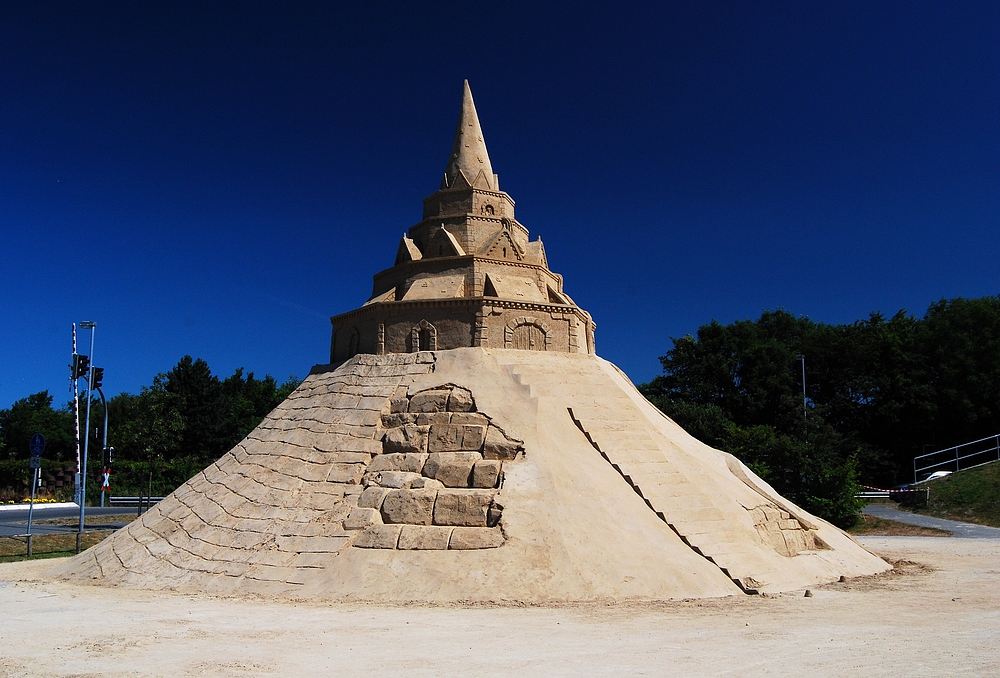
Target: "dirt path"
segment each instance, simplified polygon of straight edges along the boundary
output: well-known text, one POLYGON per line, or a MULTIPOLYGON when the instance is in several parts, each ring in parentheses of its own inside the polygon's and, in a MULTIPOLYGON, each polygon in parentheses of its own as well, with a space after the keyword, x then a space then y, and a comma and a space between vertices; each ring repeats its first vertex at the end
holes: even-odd
POLYGON ((72 586, 48 582, 41 577, 45 562, 0 564, 0 676, 314 675, 358 671, 367 674, 449 675, 470 671, 492 675, 575 675, 850 676, 1000 675, 1000 542, 951 538, 865 538, 858 540, 882 556, 903 561, 892 574, 818 588, 809 599, 800 593, 777 596, 621 605, 580 605, 551 608, 316 606, 247 599, 199 599, 182 595, 72 586))

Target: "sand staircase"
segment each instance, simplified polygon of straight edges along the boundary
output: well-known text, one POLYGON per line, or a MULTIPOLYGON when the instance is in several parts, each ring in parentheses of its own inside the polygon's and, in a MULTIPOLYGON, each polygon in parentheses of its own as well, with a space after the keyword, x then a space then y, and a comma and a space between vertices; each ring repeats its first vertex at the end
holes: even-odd
POLYGON ((756 593, 757 589, 779 578, 768 558, 762 557, 758 535, 738 522, 725 517, 733 510, 726 485, 732 478, 720 478, 670 441, 653 426, 639 407, 613 379, 599 358, 581 356, 572 372, 540 369, 538 354, 512 351, 496 358, 511 371, 516 380, 529 387, 531 396, 539 401, 540 409, 547 405, 560 408, 570 417, 594 447, 641 497, 653 512, 696 552, 716 565, 745 592, 756 593))

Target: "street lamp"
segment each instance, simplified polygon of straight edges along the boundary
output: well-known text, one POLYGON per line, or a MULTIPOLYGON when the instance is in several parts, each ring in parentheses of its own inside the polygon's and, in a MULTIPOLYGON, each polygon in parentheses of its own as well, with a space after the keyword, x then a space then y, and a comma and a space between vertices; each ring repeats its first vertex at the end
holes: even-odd
POLYGON ((92 390, 90 386, 93 382, 94 360, 94 340, 96 329, 96 322, 90 321, 80 322, 80 328, 91 330, 90 351, 90 362, 87 377, 88 386, 84 445, 81 469, 79 517, 79 527, 76 540, 76 549, 78 554, 81 550, 81 543, 85 522, 85 511, 87 467, 90 433, 90 415, 92 390))
POLYGON ((803 417, 805 422, 807 415, 806 377, 805 368, 805 356, 802 354, 798 354, 794 358, 801 361, 802 386, 803 398, 803 417))

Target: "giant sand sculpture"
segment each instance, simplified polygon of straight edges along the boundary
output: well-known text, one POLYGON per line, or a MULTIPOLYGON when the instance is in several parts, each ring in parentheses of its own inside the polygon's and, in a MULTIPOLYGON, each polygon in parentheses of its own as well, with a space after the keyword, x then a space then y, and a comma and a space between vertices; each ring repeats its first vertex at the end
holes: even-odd
POLYGON ((617 368, 594 353, 594 321, 564 292, 562 278, 548 269, 544 249, 514 217, 514 203, 493 172, 467 82, 454 144, 440 189, 424 201, 423 220, 402 237, 394 266, 376 275, 372 297, 360 309, 332 317, 331 363, 315 367, 307 379, 242 442, 126 528, 53 571, 71 580, 196 592, 269 594, 334 600, 551 602, 564 600, 686 598, 791 590, 839 578, 872 574, 890 567, 833 526, 784 499, 733 456, 702 444, 649 404, 617 368))

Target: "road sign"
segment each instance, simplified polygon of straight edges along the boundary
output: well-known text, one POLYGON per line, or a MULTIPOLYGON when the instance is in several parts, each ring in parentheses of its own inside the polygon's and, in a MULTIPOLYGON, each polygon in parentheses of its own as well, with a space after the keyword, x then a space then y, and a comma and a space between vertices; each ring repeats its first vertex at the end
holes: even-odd
POLYGON ((30 460, 29 469, 41 469, 41 457, 37 455, 30 456, 30 460))
POLYGON ((40 456, 44 450, 46 442, 44 437, 41 433, 36 433, 31 437, 29 444, 29 448, 32 456, 40 456))

